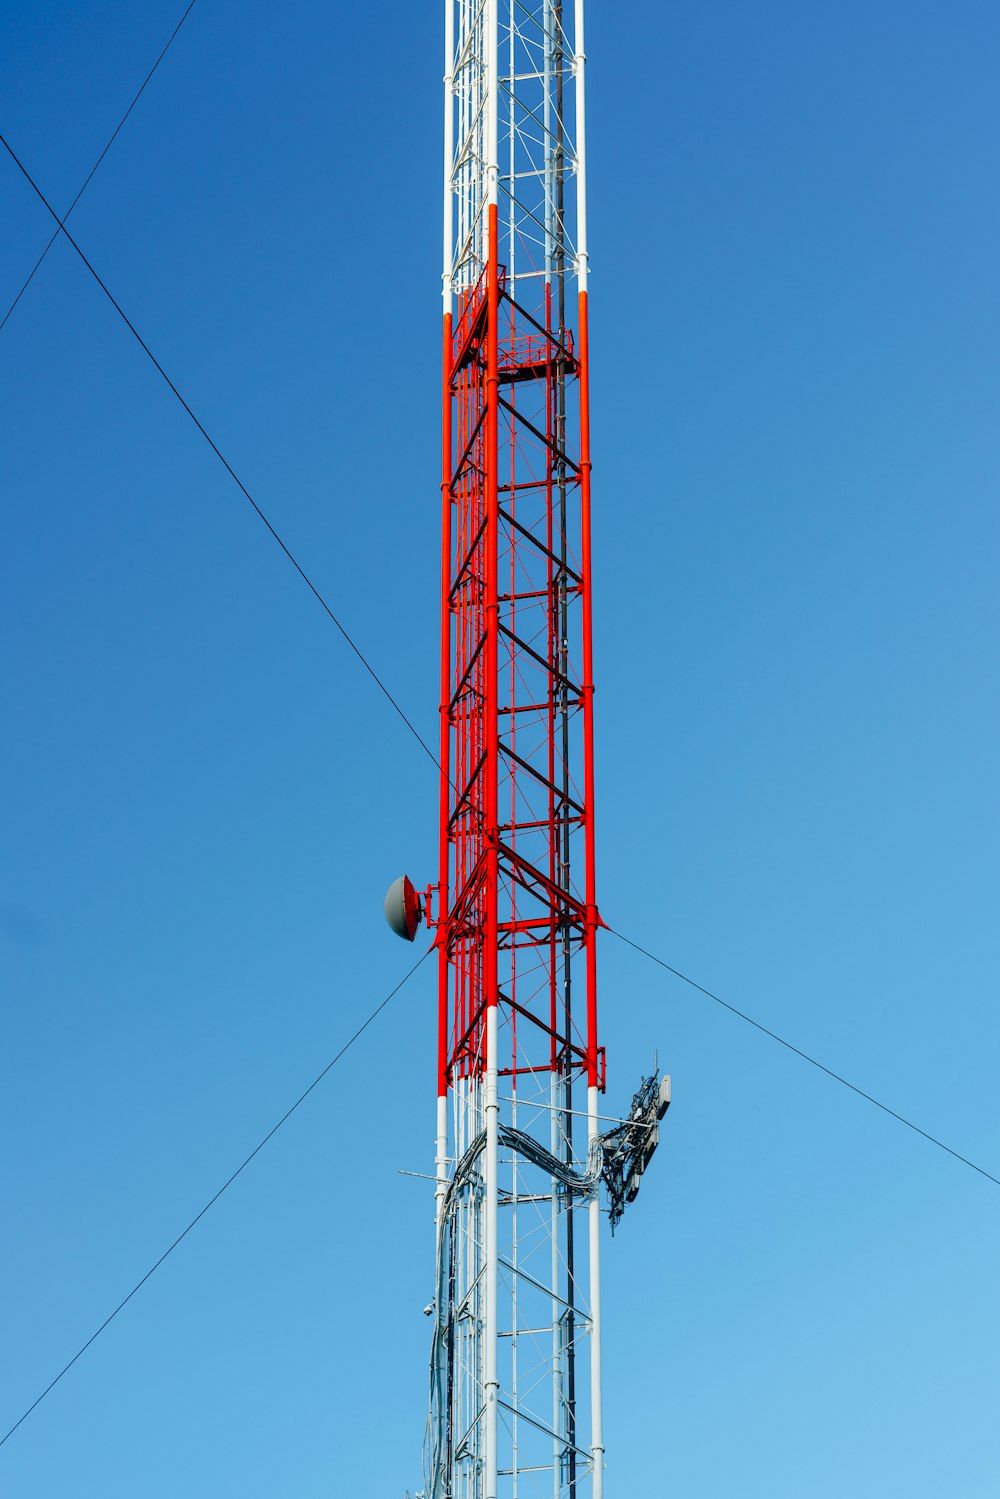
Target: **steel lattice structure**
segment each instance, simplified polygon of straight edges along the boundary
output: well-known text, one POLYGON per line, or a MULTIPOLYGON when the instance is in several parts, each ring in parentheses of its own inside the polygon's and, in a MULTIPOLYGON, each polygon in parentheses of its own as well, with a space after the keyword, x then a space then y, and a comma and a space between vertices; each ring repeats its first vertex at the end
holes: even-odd
POLYGON ((602 1492, 598 1099, 605 1065, 597 1034, 592 661, 583 7, 554 0, 445 0, 445 27, 440 877, 428 895, 439 953, 439 1048, 437 1138, 437 1271, 425 1483, 426 1499, 600 1499, 602 1492))

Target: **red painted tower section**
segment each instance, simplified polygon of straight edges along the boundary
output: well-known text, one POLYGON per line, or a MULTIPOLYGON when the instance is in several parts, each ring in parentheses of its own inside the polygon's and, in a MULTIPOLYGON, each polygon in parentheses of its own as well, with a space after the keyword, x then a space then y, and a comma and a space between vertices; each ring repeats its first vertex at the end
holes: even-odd
POLYGON ((489 258, 476 285, 458 295, 455 319, 444 317, 443 395, 440 882, 437 906, 440 994, 439 1091, 486 1068, 484 1011, 500 1007, 498 1075, 511 1078, 551 1071, 603 1088, 603 1058, 598 1044, 595 936, 599 921, 595 894, 590 482, 586 292, 578 296, 579 333, 553 321, 552 288, 546 285, 543 307, 529 311, 512 297, 497 252, 496 205, 490 205, 489 258), (582 994, 574 997, 570 966, 577 951, 584 955, 582 994))

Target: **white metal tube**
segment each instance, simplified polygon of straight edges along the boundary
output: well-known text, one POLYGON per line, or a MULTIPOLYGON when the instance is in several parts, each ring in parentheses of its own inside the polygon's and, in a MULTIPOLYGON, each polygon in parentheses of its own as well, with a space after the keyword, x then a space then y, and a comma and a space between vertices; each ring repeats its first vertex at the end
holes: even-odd
POLYGON ((487 1008, 487 1067, 485 1084, 484 1223, 485 1280, 484 1313, 484 1450, 483 1499, 497 1499, 498 1440, 498 1402, 499 1388, 497 1359, 498 1303, 498 1134, 499 1112, 497 1060, 498 1032, 497 1009, 494 1005, 487 1008))
MULTIPOLYGON (((600 1207, 596 1192, 588 1207, 589 1227, 589 1267, 591 1331, 590 1344, 591 1366, 591 1449, 593 1466, 592 1493, 593 1499, 602 1499, 603 1489, 604 1447, 603 1437, 600 1264, 600 1207)), ((588 1143, 592 1144, 599 1134, 597 1111, 598 1089, 591 1086, 588 1090, 588 1143)))
POLYGON ((444 1236, 445 1232, 444 1202, 447 1190, 446 1174, 448 1165, 447 1140, 447 1095, 439 1095, 437 1102, 437 1134, 435 1159, 436 1241, 436 1270, 434 1294, 434 1400, 433 1411, 438 1430, 431 1435, 432 1466, 430 1499, 439 1492, 439 1484, 442 1477, 441 1454, 446 1445, 445 1438, 449 1413, 446 1408, 446 1355, 445 1340, 448 1312, 444 1270, 445 1252, 444 1236))
MULTIPOLYGON (((555 198, 554 185, 554 151, 552 143, 552 35, 553 27, 552 0, 545 0, 543 15, 543 27, 545 35, 544 73, 543 82, 543 127, 545 174, 545 259, 544 264, 546 285, 551 282, 552 266, 553 219, 555 198)), ((560 57, 555 60, 558 67, 563 65, 560 57)))
POLYGON ((445 314, 452 310, 452 282, 454 194, 452 184, 454 135, 454 0, 445 0, 444 53, 444 132, 443 225, 443 247, 442 280, 443 310, 445 314))
MULTIPOLYGON (((559 1181, 553 1175, 550 1179, 552 1196, 550 1225, 551 1241, 552 1334, 552 1413, 553 1449, 553 1499, 559 1499, 561 1446, 558 1434, 560 1429, 561 1409, 559 1376, 560 1366, 560 1324, 562 1308, 558 1295, 559 1279, 559 1181)), ((561 1144, 559 1133, 560 1120, 556 1104, 561 1081, 554 1068, 550 1075, 550 1149, 553 1156, 558 1156, 561 1144)))
POLYGON ((497 205, 499 194, 499 156, 498 133, 499 99, 498 38, 499 25, 498 0, 488 0, 485 7, 486 45, 487 128, 486 135, 486 200, 488 205, 497 205))
POLYGON ((444 1198, 447 1190, 448 1144, 447 1109, 447 1095, 440 1095, 437 1100, 435 1172, 436 1188, 435 1196, 436 1202, 436 1220, 440 1234, 444 1198))
MULTIPOLYGON (((509 0, 506 22, 508 39, 507 75, 510 80, 508 98, 507 119, 509 191, 505 252, 500 257, 501 261, 506 261, 509 279, 513 283, 517 273, 516 255, 517 237, 515 230, 516 212, 516 145, 517 137, 515 89, 513 81, 515 76, 515 28, 514 7, 518 0, 509 0)), ((511 725, 512 747, 516 722, 513 718, 511 725)), ((512 659, 510 675, 515 676, 516 668, 512 659)), ((512 785, 512 797, 516 794, 512 785)), ((516 1490, 516 1475, 514 1485, 516 1490)))
POLYGON ((588 290, 589 260, 587 233, 586 135, 585 120, 585 61, 584 38, 584 0, 575 0, 574 58, 573 63, 576 87, 576 149, 577 171, 577 246, 576 267, 578 290, 584 293, 588 290))

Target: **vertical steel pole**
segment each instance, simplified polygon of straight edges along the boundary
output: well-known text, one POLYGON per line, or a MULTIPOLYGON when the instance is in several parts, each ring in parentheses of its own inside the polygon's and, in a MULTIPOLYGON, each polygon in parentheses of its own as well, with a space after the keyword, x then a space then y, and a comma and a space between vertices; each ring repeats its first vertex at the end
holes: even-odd
POLYGON ((499 898, 498 804, 499 740, 498 659, 499 644, 498 517, 499 448, 498 395, 499 277, 498 234, 499 163, 498 158, 498 0, 486 0, 486 194, 488 237, 487 289, 488 293, 486 402, 486 553, 486 771, 487 909, 486 913, 484 995, 486 1005, 485 1146, 484 1175, 485 1300, 484 1317, 484 1499, 497 1499, 498 1463, 498 1285, 499 1263, 497 1211, 498 1207, 498 916, 499 898))
MULTIPOLYGON (((454 205, 451 178, 454 143, 453 102, 454 0, 445 0, 444 86, 443 238, 442 283, 443 317, 442 363, 441 606, 439 734, 440 799, 438 914, 447 913, 449 900, 449 852, 448 829, 450 790, 450 734, 449 711, 451 668, 450 642, 451 486, 451 450, 452 446, 450 372, 452 343, 453 297, 451 272, 454 205)), ((436 1217, 439 1253, 448 1152, 447 1121, 448 1065, 448 1005, 449 973, 446 924, 440 920, 437 929, 438 959, 438 1028, 436 1144, 436 1217)))
MULTIPOLYGON (((596 896, 593 695, 593 641, 591 535, 588 282, 589 272, 587 221, 584 0, 575 0, 573 67, 576 87, 577 206, 577 255, 576 259, 580 353, 580 428, 581 554, 583 630, 582 651, 583 665, 584 777, 585 781, 587 1028, 588 1074, 588 1142, 594 1141, 599 1133, 596 945, 598 919, 596 896)), ((600 1211, 596 1195, 589 1205, 589 1262, 591 1333, 591 1449, 593 1469, 592 1499, 602 1499, 604 1456, 602 1392, 602 1342, 600 1276, 600 1211)))

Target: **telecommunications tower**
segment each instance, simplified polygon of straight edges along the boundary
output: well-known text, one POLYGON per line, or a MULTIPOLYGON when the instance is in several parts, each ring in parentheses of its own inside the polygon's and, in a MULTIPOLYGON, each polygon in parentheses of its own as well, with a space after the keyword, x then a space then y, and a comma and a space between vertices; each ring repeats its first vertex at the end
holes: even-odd
POLYGON ((423 1496, 433 1499, 601 1499, 603 1488, 599 1182, 610 1186, 613 1223, 653 1150, 665 1095, 650 1078, 624 1132, 601 1136, 598 1100, 604 1086, 604 1053, 598 1037, 595 865, 583 0, 445 0, 442 461, 442 544, 439 880, 419 897, 408 880, 396 881, 385 902, 391 924, 411 939, 423 914, 434 928, 439 961, 436 1165, 437 1244, 423 1496))

